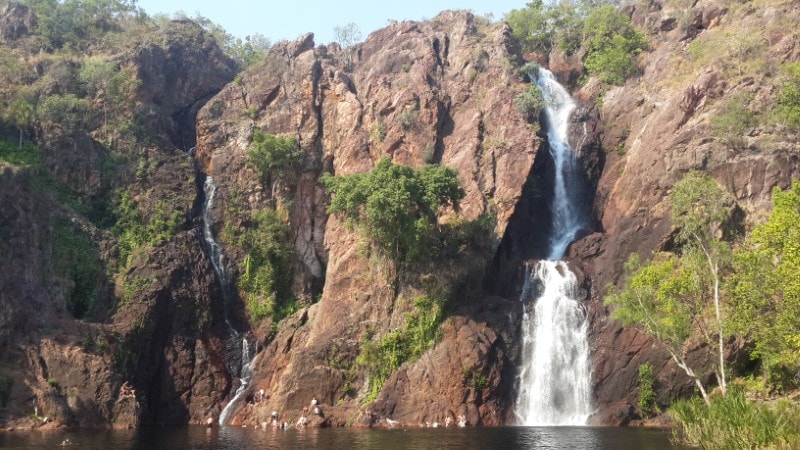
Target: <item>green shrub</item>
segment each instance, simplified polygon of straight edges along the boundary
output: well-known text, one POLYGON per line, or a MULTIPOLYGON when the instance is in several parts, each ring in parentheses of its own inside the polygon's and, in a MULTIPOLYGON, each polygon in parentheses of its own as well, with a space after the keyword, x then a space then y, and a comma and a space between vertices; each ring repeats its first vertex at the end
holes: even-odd
POLYGON ((407 107, 397 114, 396 119, 397 123, 405 130, 408 130, 414 126, 416 122, 419 111, 418 107, 407 107))
POLYGON ((263 179, 268 179, 270 175, 274 177, 285 177, 299 165, 303 156, 296 137, 287 137, 266 133, 259 129, 254 129, 252 141, 246 152, 248 164, 258 170, 263 179))
POLYGON ((37 166, 41 164, 42 160, 41 152, 38 147, 32 144, 26 144, 21 147, 15 143, 11 143, 4 140, 0 140, 0 161, 4 161, 19 166, 37 166))
POLYGON ((380 117, 376 122, 374 122, 370 128, 370 136, 374 142, 383 142, 386 136, 387 131, 386 127, 380 117))
POLYGON ((147 246, 155 246, 172 237, 179 229, 184 221, 179 210, 168 211, 168 205, 163 201, 156 202, 154 209, 149 216, 140 211, 137 203, 133 198, 130 190, 121 190, 117 194, 113 207, 113 213, 115 220, 111 230, 116 237, 119 250, 120 263, 123 267, 128 265, 134 252, 147 246))
POLYGON ((754 96, 750 93, 741 91, 730 95, 725 99, 719 112, 710 118, 710 123, 717 139, 726 146, 733 148, 741 148, 744 144, 744 137, 753 127, 757 125, 757 115, 751 110, 749 106, 754 96))
POLYGON ((385 334, 378 338, 370 333, 365 334, 359 353, 356 359, 356 365, 367 370, 369 377, 369 389, 365 400, 369 402, 375 400, 387 377, 400 367, 404 362, 416 359, 441 338, 441 324, 443 317, 444 298, 440 296, 418 296, 413 299, 413 310, 405 314, 405 321, 402 326, 385 334))
POLYGON ((92 123, 91 105, 87 99, 77 97, 73 94, 68 94, 64 95, 53 95, 47 96, 41 99, 37 107, 37 115, 40 120, 57 123, 68 129, 74 129, 85 126, 92 123))
POLYGON ((674 439, 683 444, 710 449, 788 448, 792 444, 800 441, 800 407, 787 401, 781 401, 774 405, 754 402, 746 399, 743 390, 736 386, 729 386, 727 395, 713 396, 708 406, 699 398, 675 401, 671 406, 670 413, 677 423, 673 433, 674 439))
POLYGON ((527 122, 531 123, 538 122, 540 112, 544 107, 544 100, 540 89, 532 84, 527 86, 525 90, 516 95, 513 100, 515 104, 521 111, 527 122))
POLYGON ((647 47, 646 39, 632 24, 629 17, 609 4, 605 4, 591 11, 583 23, 583 44, 586 48, 587 52, 584 62, 586 70, 591 74, 596 75, 604 82, 614 84, 620 84, 638 71, 633 58, 647 47))
POLYGON ((638 388, 637 405, 643 417, 651 414, 657 411, 657 406, 655 402, 653 387, 654 381, 652 371, 652 366, 648 363, 639 365, 638 370, 638 388))
POLYGON ((329 214, 342 214, 351 225, 358 224, 364 234, 386 254, 399 261, 423 260, 439 248, 434 244, 437 237, 437 213, 440 207, 451 205, 455 207, 464 194, 458 183, 456 172, 452 169, 434 165, 426 165, 419 169, 392 163, 389 158, 383 157, 370 172, 334 176, 327 174, 320 179, 332 198, 327 210, 329 214))
POLYGON ((298 308, 291 292, 291 275, 289 264, 291 253, 290 230, 277 211, 270 209, 260 209, 252 212, 250 219, 246 224, 240 240, 246 255, 240 266, 238 285, 245 299, 246 307, 253 321, 257 322, 269 316, 276 322, 293 313, 298 308))

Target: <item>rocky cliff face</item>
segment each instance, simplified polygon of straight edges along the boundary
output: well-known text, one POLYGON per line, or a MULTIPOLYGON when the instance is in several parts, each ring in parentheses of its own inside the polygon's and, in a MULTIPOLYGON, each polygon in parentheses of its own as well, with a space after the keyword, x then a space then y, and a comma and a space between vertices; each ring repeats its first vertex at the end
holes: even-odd
POLYGON ((514 55, 507 27, 487 24, 466 13, 444 13, 431 21, 395 23, 369 36, 365 42, 354 49, 314 46, 309 35, 271 50, 264 65, 250 71, 207 103, 198 116, 198 157, 218 185, 218 221, 236 223, 241 220, 229 211, 259 209, 273 201, 245 160, 244 153, 255 126, 271 133, 296 135, 304 152, 303 166, 296 178, 276 193, 279 204, 290 196, 289 217, 294 233, 295 293, 300 297, 320 301, 278 326, 277 333, 255 360, 252 393, 264 388, 269 399, 237 409, 231 423, 261 423, 274 409, 294 415, 315 397, 325 404, 326 424, 344 424, 389 416, 410 424, 438 421, 464 413, 472 424, 504 424, 508 410, 514 327, 507 315, 516 313, 508 301, 483 295, 479 289, 494 251, 521 196, 536 153, 538 139, 511 100, 525 85, 512 66, 514 55), (429 161, 455 168, 466 194, 460 205, 460 218, 471 219, 488 212, 498 219, 483 248, 444 260, 434 273, 429 266, 418 270, 427 279, 398 283, 386 279, 377 260, 361 254, 357 234, 323 211, 327 200, 317 180, 323 170, 341 174, 368 170, 384 154, 399 163, 417 166, 429 161), (440 342, 420 360, 403 366, 388 380, 369 413, 359 406, 368 382, 363 373, 350 374, 359 345, 368 329, 391 330, 401 323, 419 283, 444 286, 454 306, 440 342), (471 381, 472 374, 485 380, 477 390, 471 381), (349 55, 355 60, 352 70, 344 70, 349 55))
MULTIPOLYGON (((204 252, 197 221, 195 170, 186 150, 195 140, 191 125, 199 103, 233 78, 236 67, 198 25, 187 22, 173 22, 167 31, 153 31, 131 40, 114 57, 118 67, 130 69, 141 89, 137 95, 138 133, 147 141, 119 129, 111 133, 104 127, 93 128, 88 120, 78 127, 36 119, 28 132, 41 150, 41 167, 0 163, 2 251, 0 259, 0 307, 3 311, 0 327, 0 355, 5 394, 0 415, 0 427, 29 426, 136 426, 140 424, 200 422, 218 408, 232 381, 224 362, 224 329, 216 282, 204 252), (129 262, 121 260, 119 242, 103 221, 109 216, 109 198, 124 189, 134 204, 148 215, 160 209, 175 217, 174 232, 136 251, 129 262)), ((8 39, 24 38, 35 22, 26 8, 12 5, 5 7, 0 25, 8 39)), ((58 67, 20 56, 21 64, 34 64, 33 73, 46 80, 58 67)), ((25 42, 10 41, 8 45, 24 48, 25 42)))
MULTIPOLYGON (((763 123, 740 132, 715 128, 714 122, 736 96, 747 95, 750 111, 766 115, 774 105, 779 66, 786 62, 799 60, 797 36, 782 20, 794 13, 790 4, 730 4, 702 1, 685 10, 669 2, 651 2, 626 9, 635 23, 648 33, 651 49, 640 57, 641 76, 612 89, 590 82, 575 94, 588 100, 598 98, 605 166, 599 180, 594 207, 599 221, 598 231, 573 245, 569 254, 580 261, 592 281, 593 295, 591 303, 595 394, 600 405, 612 404, 601 417, 613 421, 621 420, 635 403, 636 371, 639 363, 650 362, 655 372, 659 402, 692 390, 682 372, 644 335, 632 329, 624 329, 609 319, 601 301, 605 285, 619 280, 624 262, 632 251, 645 258, 654 250, 669 249, 672 244, 669 195, 671 187, 689 170, 706 171, 735 197, 739 209, 731 220, 740 227, 760 221, 768 211, 772 187, 787 188, 800 172, 797 135, 777 124, 763 123)), ((707 358, 702 348, 695 348, 691 356, 700 367, 707 358)), ((743 355, 733 354, 729 356, 734 361, 743 355)), ((736 121, 746 120, 741 112, 736 121)))

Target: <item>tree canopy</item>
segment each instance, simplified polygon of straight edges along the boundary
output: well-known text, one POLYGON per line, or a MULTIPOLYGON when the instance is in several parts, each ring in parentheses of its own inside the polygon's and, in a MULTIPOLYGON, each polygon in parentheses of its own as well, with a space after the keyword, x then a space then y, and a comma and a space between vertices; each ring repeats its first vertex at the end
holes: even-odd
POLYGON ((388 156, 379 160, 370 172, 335 176, 327 174, 321 180, 332 197, 327 211, 332 214, 341 214, 351 223, 359 225, 368 238, 387 254, 400 259, 412 260, 428 253, 425 243, 436 233, 437 215, 439 208, 450 205, 456 207, 465 193, 459 186, 456 172, 450 168, 434 165, 426 165, 419 169, 392 163, 388 156))
POLYGON ((781 385, 793 380, 780 379, 787 376, 797 381, 800 364, 800 182, 795 181, 787 191, 773 188, 772 199, 773 208, 767 220, 755 227, 734 255, 735 272, 727 285, 734 302, 734 326, 739 332, 752 338, 755 346, 753 354, 761 359, 772 382, 781 385))

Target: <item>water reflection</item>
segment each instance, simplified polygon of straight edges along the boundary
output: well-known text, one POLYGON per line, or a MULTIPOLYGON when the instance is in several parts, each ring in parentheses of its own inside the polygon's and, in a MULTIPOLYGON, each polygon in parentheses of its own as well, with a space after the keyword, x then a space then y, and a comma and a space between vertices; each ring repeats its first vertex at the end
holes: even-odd
POLYGON ((605 449, 623 450, 628 449, 656 450, 678 448, 670 445, 668 433, 660 430, 580 427, 525 427, 409 429, 317 429, 285 430, 226 427, 197 427, 146 428, 141 430, 75 431, 27 432, 0 433, 0 448, 37 449, 60 448, 61 443, 68 438, 72 444, 64 448, 87 449, 170 449, 184 448, 201 449, 324 449, 339 450, 362 449, 401 450, 444 449, 605 449))

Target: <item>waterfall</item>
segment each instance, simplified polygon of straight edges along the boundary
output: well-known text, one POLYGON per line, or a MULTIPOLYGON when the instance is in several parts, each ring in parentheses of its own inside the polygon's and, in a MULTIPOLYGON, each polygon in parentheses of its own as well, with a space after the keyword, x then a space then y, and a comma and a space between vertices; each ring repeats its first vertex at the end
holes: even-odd
MULTIPOLYGON (((534 284, 541 283, 540 294, 531 311, 523 314, 522 330, 523 334, 523 363, 520 373, 520 391, 515 409, 515 413, 519 422, 525 425, 584 425, 591 414, 589 348, 587 336, 588 324, 584 308, 575 300, 577 287, 576 277, 562 261, 540 261, 535 268, 529 267, 523 292, 531 292, 534 284)), ((527 302, 534 300, 527 296, 522 301, 527 302)))
POLYGON ((219 417, 219 424, 224 425, 234 406, 241 396, 244 394, 253 374, 252 369, 252 364, 255 356, 251 354, 250 343, 247 337, 243 337, 241 344, 241 363, 242 363, 239 380, 240 384, 233 397, 222 410, 219 417))
POLYGON ((576 105, 567 91, 555 79, 551 72, 540 68, 535 82, 542 92, 546 107, 544 111, 550 154, 556 167, 551 205, 552 228, 547 259, 537 263, 535 267, 526 266, 526 275, 521 297, 523 305, 522 338, 522 364, 519 375, 518 395, 514 411, 519 423, 525 425, 585 425, 591 411, 590 365, 586 311, 578 300, 576 278, 565 262, 559 261, 578 232, 586 227, 588 222, 582 207, 581 165, 568 143, 569 118, 576 105))
POLYGON ((226 346, 230 349, 228 357, 235 361, 228 365, 230 371, 232 367, 238 370, 239 385, 233 397, 222 410, 219 417, 219 424, 224 425, 235 404, 244 393, 252 378, 252 364, 256 352, 251 348, 250 337, 240 332, 233 324, 231 312, 232 304, 235 300, 234 289, 231 273, 222 248, 216 241, 212 229, 213 220, 211 216, 216 189, 212 177, 207 176, 203 187, 205 198, 202 211, 203 234, 209 256, 223 295, 223 305, 224 319, 234 340, 233 345, 226 346))

